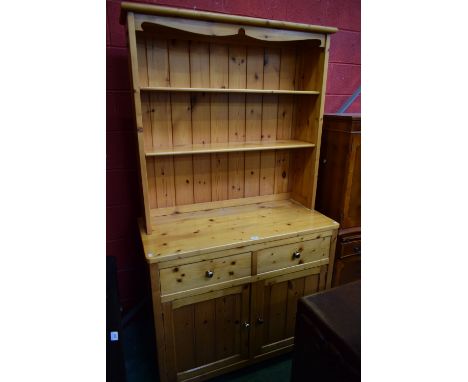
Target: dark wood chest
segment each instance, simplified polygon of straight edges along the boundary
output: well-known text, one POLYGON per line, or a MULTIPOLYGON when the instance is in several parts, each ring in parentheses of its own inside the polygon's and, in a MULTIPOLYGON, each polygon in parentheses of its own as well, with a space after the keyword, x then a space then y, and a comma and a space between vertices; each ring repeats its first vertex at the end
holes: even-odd
POLYGON ((316 209, 340 223, 334 272, 333 285, 335 286, 360 279, 361 259, 361 121, 360 114, 326 114, 324 118, 317 192, 316 209))
POLYGON ((357 382, 361 380, 360 375, 361 352, 360 313, 360 280, 334 289, 301 298, 298 303, 297 315, 295 331, 295 345, 292 369, 292 382, 312 381, 335 382, 357 382))

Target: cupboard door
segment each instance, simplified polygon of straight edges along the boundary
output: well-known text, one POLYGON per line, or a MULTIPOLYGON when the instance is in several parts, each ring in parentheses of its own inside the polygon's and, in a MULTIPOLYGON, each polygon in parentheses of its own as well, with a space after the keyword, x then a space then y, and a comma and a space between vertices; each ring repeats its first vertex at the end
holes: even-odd
POLYGON ((200 295, 187 297, 163 304, 165 313, 164 321, 166 341, 170 344, 166 347, 166 355, 169 381, 178 380, 183 380, 209 373, 228 366, 248 359, 249 329, 249 303, 250 285, 244 285, 200 295))
POLYGON ((361 225, 361 138, 360 134, 352 134, 350 153, 348 157, 348 170, 343 205, 343 219, 342 228, 356 227, 361 225))
POLYGON ((356 255, 354 256, 349 256, 342 259, 337 259, 335 265, 333 281, 333 287, 339 286, 351 282, 356 281, 361 279, 361 255, 356 255))
POLYGON ((316 292, 325 289, 325 285, 327 265, 307 270, 286 274, 257 282, 252 286, 251 321, 252 325, 251 350, 255 358, 262 357, 263 354, 292 346, 294 333, 297 304, 299 298, 316 292))
POLYGON ((350 144, 350 139, 349 134, 327 129, 323 129, 320 153, 320 160, 318 182, 317 186, 316 209, 320 212, 342 224, 342 203, 347 177, 347 166, 350 144))

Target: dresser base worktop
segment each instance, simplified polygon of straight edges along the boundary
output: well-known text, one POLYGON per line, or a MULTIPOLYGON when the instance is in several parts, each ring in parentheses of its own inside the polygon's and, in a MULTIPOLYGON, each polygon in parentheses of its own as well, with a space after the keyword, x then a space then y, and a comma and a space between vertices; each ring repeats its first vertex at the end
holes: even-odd
POLYGON ((147 261, 151 263, 176 259, 180 259, 199 254, 231 249, 314 233, 338 228, 338 224, 317 211, 310 210, 291 200, 275 201, 201 211, 174 214, 162 216, 153 216, 151 220, 153 231, 149 236, 141 226, 141 235, 147 261))

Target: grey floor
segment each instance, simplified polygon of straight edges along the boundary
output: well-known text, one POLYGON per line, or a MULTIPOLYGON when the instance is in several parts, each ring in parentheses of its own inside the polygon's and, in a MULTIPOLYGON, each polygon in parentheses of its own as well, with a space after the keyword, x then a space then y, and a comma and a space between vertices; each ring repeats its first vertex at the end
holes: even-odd
MULTIPOLYGON (((134 316, 124 328, 122 335, 124 351, 125 363, 127 374, 127 382, 154 382, 159 381, 156 363, 156 353, 154 341, 154 333, 151 308, 147 302, 134 316)), ((289 382, 291 370, 291 356, 288 354, 252 366, 245 369, 234 372, 215 378, 209 381, 217 382, 289 382)))

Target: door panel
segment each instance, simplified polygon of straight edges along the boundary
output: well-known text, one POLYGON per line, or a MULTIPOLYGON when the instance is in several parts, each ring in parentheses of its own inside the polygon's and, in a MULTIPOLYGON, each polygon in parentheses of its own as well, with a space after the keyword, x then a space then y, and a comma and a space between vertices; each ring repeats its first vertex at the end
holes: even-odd
POLYGON ((264 317, 268 317, 264 324, 264 343, 275 342, 279 341, 285 338, 286 311, 286 307, 288 299, 288 289, 290 285, 290 281, 288 281, 272 285, 269 287, 264 288, 265 297, 265 301, 269 301, 269 309, 264 309, 265 314, 264 317))
POLYGON ((186 338, 190 339, 194 338, 195 325, 194 306, 192 305, 187 305, 173 311, 174 339, 175 345, 177 369, 180 370, 185 370, 190 369, 196 366, 195 353, 195 345, 194 341, 187 341, 186 338))
POLYGON ((211 371, 228 363, 248 358, 249 329, 244 327, 244 323, 249 321, 249 303, 250 285, 245 285, 227 289, 225 295, 219 297, 219 290, 217 297, 213 299, 213 293, 207 293, 202 302, 200 295, 193 297, 193 304, 189 298, 166 303, 171 305, 172 318, 168 318, 171 322, 164 323, 171 328, 167 333, 171 336, 174 350, 173 354, 168 354, 167 357, 174 357, 174 364, 179 380, 187 379, 211 371))
MULTIPOLYGON (((305 290, 305 278, 304 277, 288 281, 288 286, 287 293, 288 291, 287 302, 286 316, 285 331, 285 336, 286 338, 294 336, 295 323, 296 317, 296 310, 298 299, 303 296, 306 295, 305 290)), ((318 275, 308 276, 311 278, 318 279, 318 275)))
POLYGON ((353 134, 351 144, 351 152, 348 159, 348 171, 345 191, 344 195, 343 218, 343 223, 341 228, 347 228, 361 225, 361 138, 360 134, 353 134))
MULTIPOLYGON (((198 303, 193 305, 194 311, 194 318, 195 328, 194 332, 195 354, 196 366, 207 364, 213 362, 217 359, 216 348, 216 337, 215 328, 218 321, 224 320, 223 316, 218 320, 216 314, 216 301, 211 300, 198 303)), ((240 332, 233 327, 228 336, 237 336, 240 332)), ((221 298, 224 299, 231 300, 239 295, 232 295, 221 298)))
POLYGON ((268 352, 280 349, 291 345, 293 342, 297 304, 299 298, 319 291, 320 287, 323 283, 321 278, 325 279, 327 273, 322 271, 321 267, 317 267, 306 271, 296 272, 287 275, 283 275, 269 279, 259 281, 253 284, 252 295, 251 324, 252 322, 251 343, 251 348, 254 358, 268 352))
POLYGON ((335 267, 333 281, 333 285, 334 287, 345 284, 351 282, 356 281, 361 279, 361 255, 356 255, 354 256, 350 256, 343 259, 338 259, 335 264, 335 267))

